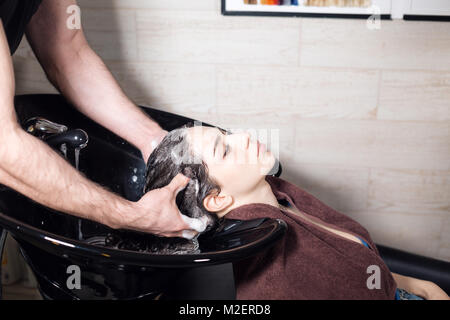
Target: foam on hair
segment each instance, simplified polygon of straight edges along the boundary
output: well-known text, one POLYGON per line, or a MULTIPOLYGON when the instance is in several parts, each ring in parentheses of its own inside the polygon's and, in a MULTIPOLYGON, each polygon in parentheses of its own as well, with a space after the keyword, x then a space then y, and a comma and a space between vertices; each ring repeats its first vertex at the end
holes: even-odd
POLYGON ((188 137, 188 128, 193 127, 192 123, 169 132, 150 156, 147 163, 146 182, 144 192, 163 187, 169 184, 179 172, 191 179, 186 187, 177 194, 176 201, 178 207, 181 213, 192 218, 201 218, 207 220, 207 227, 205 231, 211 230, 217 223, 218 219, 216 214, 208 212, 203 205, 203 199, 208 195, 214 192, 220 193, 220 187, 213 179, 209 177, 206 164, 202 161, 198 159, 198 155, 194 154, 190 145, 188 137))

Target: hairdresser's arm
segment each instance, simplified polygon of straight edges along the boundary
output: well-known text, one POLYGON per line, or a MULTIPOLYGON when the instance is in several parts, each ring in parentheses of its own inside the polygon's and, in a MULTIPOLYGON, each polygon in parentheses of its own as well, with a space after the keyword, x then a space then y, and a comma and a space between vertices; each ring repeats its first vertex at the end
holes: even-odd
POLYGON ((66 9, 75 4, 76 0, 44 0, 29 24, 26 32, 28 40, 36 56, 43 67, 49 80, 79 111, 136 146, 142 153, 144 160, 147 161, 151 152, 167 133, 160 126, 137 107, 125 94, 98 55, 91 49, 81 29, 69 29, 66 24, 70 16, 66 9))
POLYGON ((424 298, 427 300, 449 300, 449 297, 439 286, 432 282, 411 277, 400 275, 401 274, 392 273, 392 275, 397 284, 398 287, 403 289, 416 295, 424 298))
POLYGON ((18 124, 14 108, 14 94, 15 88, 13 68, 8 45, 2 24, 0 19, 0 184, 5 185, 50 208, 102 223, 113 228, 125 228, 154 233, 165 236, 182 236, 185 229, 195 229, 202 232, 205 228, 199 221, 187 218, 181 215, 175 203, 175 198, 178 190, 187 184, 187 178, 181 175, 176 176, 172 182, 166 187, 149 192, 138 202, 131 202, 102 188, 84 177, 42 141, 26 133, 18 124))

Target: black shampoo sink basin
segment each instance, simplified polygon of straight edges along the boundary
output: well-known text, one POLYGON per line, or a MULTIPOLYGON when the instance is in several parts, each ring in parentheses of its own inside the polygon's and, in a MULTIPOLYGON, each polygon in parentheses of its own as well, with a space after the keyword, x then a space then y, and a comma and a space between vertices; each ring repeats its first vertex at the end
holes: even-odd
MULTIPOLYGON (((49 209, 0 184, 0 225, 18 241, 23 255, 37 278, 40 291, 45 299, 210 299, 234 298, 234 288, 232 262, 246 258, 272 246, 285 234, 286 225, 283 221, 265 218, 247 221, 222 219, 215 231, 198 236, 196 253, 182 254, 164 254, 141 249, 158 237, 152 235, 129 231, 117 231, 100 224, 49 209), (81 288, 68 288, 68 267, 76 265, 81 271, 81 288), (123 237, 117 246, 105 246, 113 234, 123 237), (215 281, 216 285, 211 288, 210 281, 215 281), (130 244, 130 239, 139 239, 130 244), (188 287, 198 289, 184 290, 188 287)), ((16 97, 15 105, 19 121, 24 127, 28 120, 37 117, 66 126, 68 130, 83 130, 89 137, 89 141, 82 149, 76 162, 70 148, 66 152, 67 160, 88 178, 131 201, 140 200, 145 182, 145 163, 139 151, 135 147, 76 111, 64 98, 58 95, 27 95, 16 97)), ((193 120, 185 117, 149 108, 141 108, 168 132, 193 120)))

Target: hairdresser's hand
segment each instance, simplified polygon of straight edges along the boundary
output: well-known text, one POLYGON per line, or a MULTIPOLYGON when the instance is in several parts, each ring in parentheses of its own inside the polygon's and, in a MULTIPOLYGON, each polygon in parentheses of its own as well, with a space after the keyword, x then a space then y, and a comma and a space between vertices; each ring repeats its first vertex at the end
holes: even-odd
POLYGON ((148 159, 150 155, 153 151, 155 149, 168 133, 168 131, 164 130, 160 127, 159 130, 154 132, 150 137, 145 137, 148 139, 145 145, 141 148, 141 152, 144 160, 147 164, 148 159))
POLYGON ((182 237, 190 239, 206 229, 206 222, 198 219, 190 218, 181 214, 176 204, 176 197, 179 191, 185 188, 190 179, 181 174, 179 174, 172 179, 170 184, 162 188, 149 191, 137 202, 133 204, 129 214, 123 217, 125 220, 125 224, 124 228, 151 233, 159 236, 170 237, 182 237))

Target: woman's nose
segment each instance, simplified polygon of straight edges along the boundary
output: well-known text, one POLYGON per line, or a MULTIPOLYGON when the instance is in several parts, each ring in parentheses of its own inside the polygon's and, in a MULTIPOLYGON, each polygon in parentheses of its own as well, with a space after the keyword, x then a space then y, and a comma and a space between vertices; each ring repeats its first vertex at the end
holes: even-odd
POLYGON ((241 132, 243 133, 236 133, 229 136, 228 137, 232 139, 231 143, 235 145, 243 148, 246 149, 249 147, 249 143, 251 138, 250 134, 246 132, 241 132))

